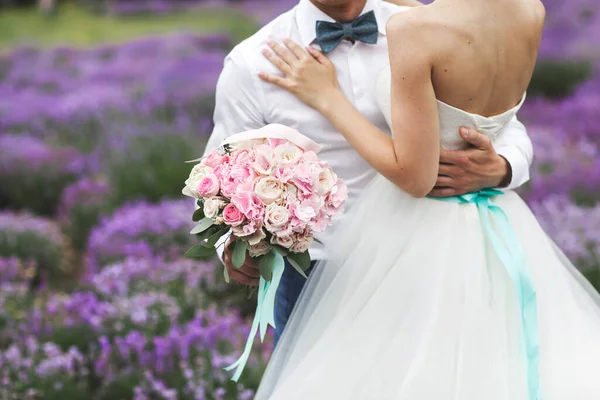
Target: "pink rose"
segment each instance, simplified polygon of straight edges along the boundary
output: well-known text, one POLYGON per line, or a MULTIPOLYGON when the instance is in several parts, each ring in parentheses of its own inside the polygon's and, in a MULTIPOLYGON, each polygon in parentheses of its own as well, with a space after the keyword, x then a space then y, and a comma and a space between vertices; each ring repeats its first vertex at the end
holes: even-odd
POLYGON ((247 149, 243 149, 236 151, 232 156, 232 158, 230 162, 232 165, 243 166, 248 165, 252 163, 252 153, 247 149))
POLYGON ((255 158, 252 166, 257 173, 263 175, 269 175, 272 173, 275 166, 273 154, 273 150, 270 146, 266 145, 261 145, 254 150, 255 154, 255 158))
POLYGON ((218 151, 213 151, 205 158, 203 160, 204 165, 214 168, 222 164, 223 160, 223 156, 218 153, 218 151))
POLYGON ((287 208, 275 204, 271 204, 266 208, 264 224, 268 231, 272 233, 280 231, 284 229, 287 225, 291 217, 291 212, 287 208))
POLYGON ((256 244, 248 246, 248 252, 251 257, 258 257, 267 254, 271 251, 271 246, 267 242, 263 240, 256 244))
POLYGON ((294 243, 294 239, 290 236, 283 236, 281 237, 274 235, 271 238, 271 242, 272 244, 281 246, 285 248, 290 248, 294 243))
POLYGON ((235 205, 230 203, 224 208, 223 213, 223 220, 227 225, 234 226, 238 226, 242 224, 245 220, 245 216, 235 205))
POLYGON ((290 250, 293 252, 298 253, 302 253, 308 250, 312 244, 314 239, 312 235, 308 234, 299 234, 301 235, 297 235, 294 239, 294 243, 291 247, 290 250))
POLYGON ((201 196, 205 198, 209 198, 215 196, 219 193, 220 186, 218 178, 213 174, 208 174, 199 181, 198 188, 198 192, 201 196))
POLYGON ((259 228, 259 224, 255 221, 251 221, 249 222, 238 226, 232 227, 232 232, 235 236, 240 237, 247 237, 250 235, 254 234, 259 228))
POLYGON ((231 200, 234 205, 249 219, 254 221, 263 219, 265 210, 264 205, 259 197, 255 193, 249 192, 239 192, 234 195, 231 200))

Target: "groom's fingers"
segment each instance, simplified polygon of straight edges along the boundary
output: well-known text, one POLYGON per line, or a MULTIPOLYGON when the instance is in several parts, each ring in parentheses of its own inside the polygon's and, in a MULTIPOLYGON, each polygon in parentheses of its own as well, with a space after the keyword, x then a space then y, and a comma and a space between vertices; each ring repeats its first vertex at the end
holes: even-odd
POLYGON ((298 62, 298 58, 289 50, 285 47, 278 43, 274 41, 270 40, 268 43, 269 47, 282 59, 289 65, 292 66, 298 62))
POLYGON ((442 162, 439 166, 438 175, 443 175, 449 177, 453 177, 460 174, 460 169, 455 165, 443 163, 442 162))
POLYGON ((436 197, 450 197, 456 195, 457 193, 456 189, 449 187, 434 187, 434 188, 429 194, 429 196, 436 197))

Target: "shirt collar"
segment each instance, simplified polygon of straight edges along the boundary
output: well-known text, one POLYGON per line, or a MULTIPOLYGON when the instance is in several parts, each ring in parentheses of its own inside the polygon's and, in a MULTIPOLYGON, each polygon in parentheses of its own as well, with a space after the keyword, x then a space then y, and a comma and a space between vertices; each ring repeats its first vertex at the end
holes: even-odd
MULTIPOLYGON (((316 22, 320 20, 331 22, 335 22, 332 18, 319 9, 309 0, 300 0, 296 14, 296 22, 299 29, 303 47, 304 46, 309 46, 316 38, 316 22)), ((385 25, 382 18, 380 16, 381 9, 379 3, 382 0, 367 0, 362 12, 361 15, 370 11, 374 11, 376 19, 378 23, 379 34, 386 35, 385 25)))

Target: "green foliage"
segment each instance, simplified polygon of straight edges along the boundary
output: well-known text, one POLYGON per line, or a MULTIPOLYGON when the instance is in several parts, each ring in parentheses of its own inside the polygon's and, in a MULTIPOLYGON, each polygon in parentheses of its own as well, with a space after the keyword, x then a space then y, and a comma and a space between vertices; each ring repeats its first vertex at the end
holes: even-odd
POLYGON ((124 149, 114 150, 107 161, 108 178, 112 193, 111 204, 116 207, 130 201, 143 199, 152 202, 157 202, 164 198, 180 198, 183 183, 189 175, 189 166, 183 161, 196 157, 202 150, 204 145, 198 138, 194 137, 167 133, 167 134, 135 136, 130 138, 124 149))
POLYGON ((584 61, 540 61, 537 65, 531 82, 528 91, 529 95, 539 95, 551 98, 561 98, 569 95, 582 83, 588 80, 592 77, 594 71, 593 66, 590 62, 584 61))

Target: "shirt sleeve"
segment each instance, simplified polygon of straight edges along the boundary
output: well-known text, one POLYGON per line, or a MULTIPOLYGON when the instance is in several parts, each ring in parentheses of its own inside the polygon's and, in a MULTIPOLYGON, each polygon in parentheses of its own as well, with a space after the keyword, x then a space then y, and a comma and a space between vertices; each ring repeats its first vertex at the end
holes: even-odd
MULTIPOLYGON (((252 70, 249 63, 234 51, 225 58, 224 68, 217 82, 214 118, 214 128, 204 151, 205 155, 217 148, 228 136, 251 129, 258 129, 265 125, 263 114, 263 94, 257 81, 258 77, 252 70)), ((218 258, 223 262, 224 244, 230 235, 226 233, 216 244, 218 258)), ((195 207, 198 207, 195 201, 195 207)))
POLYGON ((218 80, 216 91, 216 99, 214 115, 214 128, 205 149, 205 154, 217 148, 224 139, 231 135, 248 130, 262 128, 265 124, 263 110, 263 93, 257 81, 258 77, 251 68, 249 63, 238 54, 232 52, 225 60, 224 68, 218 80))
POLYGON ((496 152, 507 160, 512 170, 512 177, 511 181, 506 189, 516 189, 530 180, 530 170, 533 160, 533 146, 525 127, 515 116, 503 134, 497 140, 495 144, 496 152))

